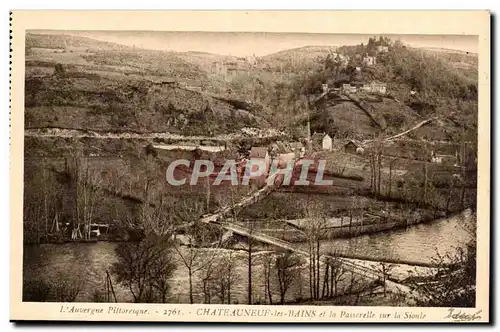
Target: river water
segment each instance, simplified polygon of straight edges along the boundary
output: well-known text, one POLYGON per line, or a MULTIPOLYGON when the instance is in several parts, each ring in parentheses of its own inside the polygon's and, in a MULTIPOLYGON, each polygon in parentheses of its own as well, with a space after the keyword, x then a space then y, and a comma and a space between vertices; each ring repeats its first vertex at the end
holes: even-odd
MULTIPOLYGON (((322 247, 323 252, 336 250, 345 254, 358 255, 382 260, 386 258, 426 263, 430 263, 437 253, 444 254, 463 244, 470 238, 470 234, 463 228, 464 218, 471 218, 470 215, 461 215, 446 219, 438 220, 431 223, 412 226, 406 229, 378 233, 350 239, 336 239, 323 242, 322 247)), ((24 250, 24 280, 42 277, 55 279, 79 277, 85 281, 85 286, 78 296, 77 301, 92 301, 95 291, 103 289, 105 284, 105 273, 116 260, 115 250, 117 243, 99 242, 98 243, 25 245, 24 250)), ((188 303, 187 276, 187 270, 182 266, 178 266, 172 278, 171 293, 170 301, 180 303, 188 303)), ((245 254, 240 252, 241 257, 237 264, 237 268, 243 277, 241 282, 235 285, 234 296, 241 304, 246 298, 246 289, 244 278, 246 271, 245 254)), ((119 302, 125 302, 132 301, 132 297, 126 289, 115 283, 114 287, 119 302)), ((200 290, 195 297, 202 302, 202 295, 200 290)), ((296 244, 302 246, 306 244, 296 244)))
POLYGON ((365 257, 376 260, 382 260, 386 259, 406 261, 425 264, 428 263, 439 254, 444 255, 457 247, 462 246, 470 240, 471 235, 464 226, 464 223, 470 221, 471 216, 470 213, 464 213, 448 218, 434 221, 430 223, 414 225, 405 229, 401 229, 376 233, 371 235, 365 235, 353 238, 346 238, 323 241, 322 246, 322 252, 332 252, 336 251, 342 254, 349 255, 356 255, 365 257))

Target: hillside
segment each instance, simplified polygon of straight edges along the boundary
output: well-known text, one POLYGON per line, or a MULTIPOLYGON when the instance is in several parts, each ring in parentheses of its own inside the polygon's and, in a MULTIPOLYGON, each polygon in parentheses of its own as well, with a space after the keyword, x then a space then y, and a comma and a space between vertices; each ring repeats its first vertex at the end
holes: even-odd
POLYGON ((324 57, 331 52, 335 52, 337 47, 331 46, 317 46, 311 45, 298 48, 290 49, 270 54, 259 58, 262 62, 284 62, 292 60, 296 61, 297 63, 311 61, 315 60, 319 58, 324 57))
POLYGON ((80 71, 93 72, 107 76, 111 73, 128 75, 132 74, 149 75, 159 77, 183 79, 207 83, 206 76, 198 66, 183 60, 172 52, 167 52, 148 50, 99 41, 84 37, 60 35, 26 34, 26 64, 31 73, 46 72, 57 63, 63 64, 80 71))
MULTIPOLYGON (((351 59, 347 67, 329 63, 324 59, 314 72, 297 79, 294 84, 296 97, 301 95, 309 98, 320 95, 322 82, 334 88, 346 83, 360 86, 372 82, 386 83, 387 91, 383 96, 372 96, 361 93, 356 93, 378 116, 382 116, 387 124, 387 131, 378 134, 386 137, 409 128, 424 119, 438 116, 440 121, 434 122, 411 133, 410 138, 423 138, 431 140, 457 140, 465 134, 472 141, 477 133, 477 66, 477 58, 470 54, 443 52, 431 52, 427 50, 415 49, 396 44, 390 48, 389 52, 378 54, 368 50, 366 46, 346 46, 339 48, 338 52, 348 55, 351 59), (361 63, 362 55, 358 52, 372 52, 376 58, 376 63, 367 67, 361 63), (457 63, 466 63, 468 66, 458 66, 457 63)), ((374 133, 363 124, 368 118, 363 121, 349 115, 342 115, 332 122, 331 132, 338 132, 343 137, 345 133, 351 132, 353 137, 370 138, 374 133)), ((328 96, 329 102, 315 105, 315 114, 327 114, 332 104, 345 104, 342 97, 328 96)), ((354 114, 351 110, 348 114, 354 114)))
POLYGON ((121 46, 117 44, 96 41, 88 38, 60 35, 36 35, 28 34, 27 39, 26 76, 25 123, 27 128, 49 127, 93 130, 182 133, 186 135, 217 134, 234 132, 244 127, 267 126, 266 122, 229 100, 214 98, 209 89, 212 85, 207 73, 199 68, 192 59, 198 54, 186 54, 178 56, 170 52, 150 51, 121 46), (190 61, 184 61, 183 58, 189 57, 190 61))

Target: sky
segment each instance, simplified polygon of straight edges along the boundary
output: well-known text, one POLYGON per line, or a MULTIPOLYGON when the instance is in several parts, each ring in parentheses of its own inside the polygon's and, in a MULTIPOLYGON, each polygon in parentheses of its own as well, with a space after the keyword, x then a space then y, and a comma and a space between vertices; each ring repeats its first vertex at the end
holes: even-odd
MULTIPOLYGON (((182 52, 193 51, 213 53, 236 56, 247 56, 251 55, 262 56, 288 49, 312 45, 317 46, 330 46, 353 45, 367 42, 372 35, 354 34, 333 34, 299 33, 224 32, 171 32, 149 31, 36 31, 36 33, 67 34, 86 37, 120 44, 148 49, 182 52)), ((394 40, 400 40, 404 43, 414 47, 426 47, 451 49, 475 53, 478 53, 478 36, 462 35, 384 35, 394 40)))

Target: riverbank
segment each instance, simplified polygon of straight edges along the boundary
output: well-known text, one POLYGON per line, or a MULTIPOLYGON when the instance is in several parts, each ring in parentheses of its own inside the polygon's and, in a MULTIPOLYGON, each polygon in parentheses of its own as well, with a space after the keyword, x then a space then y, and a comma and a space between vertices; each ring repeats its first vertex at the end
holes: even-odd
MULTIPOLYGON (((434 211, 419 212, 419 218, 403 219, 401 215, 398 219, 394 215, 383 222, 381 218, 366 218, 364 223, 357 219, 349 221, 348 218, 331 218, 327 224, 328 227, 322 233, 321 240, 345 238, 350 238, 394 230, 398 230, 420 224, 426 224, 471 213, 471 209, 467 209, 463 211, 446 214, 442 213, 440 217, 436 219, 434 211)), ((244 223, 253 222, 257 224, 256 230, 267 235, 272 236, 285 241, 295 243, 307 242, 308 241, 307 219, 301 220, 248 221, 244 223)), ((40 237, 39 241, 24 241, 24 244, 64 244, 68 243, 121 242, 131 241, 129 236, 105 235, 88 239, 81 239, 73 240, 68 237, 54 236, 40 237)))
MULTIPOLYGON (((467 232, 461 227, 462 219, 457 217, 442 220, 427 224, 415 225, 405 230, 384 232, 347 239, 326 240, 321 242, 321 253, 337 252, 338 256, 364 258, 360 259, 344 258, 346 260, 378 271, 382 266, 382 262, 389 262, 391 267, 389 280, 406 286, 412 276, 428 275, 433 267, 425 267, 438 253, 444 256, 454 248, 468 241, 467 232), (409 264, 395 264, 394 262, 417 263, 420 267, 409 264)), ((56 287, 58 281, 71 282, 82 282, 83 287, 75 300, 79 302, 93 302, 95 297, 105 290, 106 273, 117 260, 115 249, 118 243, 102 242, 94 243, 25 245, 23 251, 23 279, 26 284, 38 287, 41 279, 56 287)), ((227 248, 218 250, 216 257, 218 262, 213 266, 220 266, 214 271, 219 271, 219 267, 227 266, 226 260, 231 261, 234 268, 235 277, 231 292, 231 303, 246 303, 248 294, 248 270, 247 266, 248 254, 246 250, 232 250, 227 248)), ((252 260, 254 304, 269 303, 265 272, 266 260, 273 252, 268 248, 264 251, 259 251, 260 246, 254 245, 252 260)), ((174 253, 176 269, 169 283, 170 287, 169 303, 189 303, 188 282, 188 271, 174 253)), ((285 300, 286 304, 307 304, 310 295, 307 263, 302 256, 300 267, 304 269, 295 280, 289 291, 285 300)), ((334 299, 328 296, 318 301, 326 303, 356 303, 360 305, 383 305, 388 301, 397 301, 398 292, 386 296, 371 294, 370 288, 362 296, 352 295, 334 299)), ((194 278, 194 298, 197 303, 202 303, 205 299, 202 280, 205 272, 199 271, 194 278)), ((129 290, 116 283, 116 278, 112 275, 114 289, 119 302, 133 302, 129 290)), ((370 281, 355 274, 355 279, 352 283, 359 291, 370 285, 370 281)), ((272 272, 273 303, 279 300, 279 290, 276 272, 272 272)), ((338 290, 338 296, 345 290, 351 292, 351 273, 347 272, 342 286, 338 290)), ((203 253, 199 253, 197 264, 205 259, 207 254, 211 249, 200 249, 203 253)), ((222 300, 214 293, 210 302, 219 304, 222 300)), ((307 243, 295 243, 300 250, 307 251, 307 243)), ((210 290, 215 292, 218 278, 214 278, 215 285, 210 290)), ((325 274, 323 268, 319 275, 325 274)), ((182 247, 183 252, 189 248, 182 247)))
MULTIPOLYGON (((377 219, 373 218, 363 222, 359 220, 355 220, 344 222, 340 218, 340 224, 335 225, 332 221, 329 226, 325 228, 321 235, 321 240, 341 238, 349 238, 394 230, 404 229, 415 225, 436 222, 444 219, 451 218, 465 214, 470 214, 471 210, 467 209, 459 212, 441 213, 439 218, 436 218, 436 212, 427 210, 419 212, 419 216, 410 219, 406 219, 401 216, 397 217, 393 216, 387 219, 387 221, 382 221, 382 218, 377 219)), ((259 231, 268 235, 273 236, 288 242, 304 242, 308 241, 308 227, 304 225, 306 221, 302 220, 302 224, 294 221, 289 221, 283 220, 282 222, 292 226, 288 227, 259 229, 259 231)))

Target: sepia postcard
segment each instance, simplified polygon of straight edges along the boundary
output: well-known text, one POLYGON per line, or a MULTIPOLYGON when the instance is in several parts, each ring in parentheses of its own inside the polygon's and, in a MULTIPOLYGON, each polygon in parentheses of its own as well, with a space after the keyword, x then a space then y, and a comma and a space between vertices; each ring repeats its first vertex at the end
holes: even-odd
POLYGON ((421 322, 485 323, 490 321, 490 12, 477 11, 11 11, 11 294, 10 320, 180 322, 421 322))

